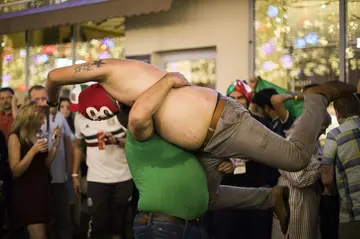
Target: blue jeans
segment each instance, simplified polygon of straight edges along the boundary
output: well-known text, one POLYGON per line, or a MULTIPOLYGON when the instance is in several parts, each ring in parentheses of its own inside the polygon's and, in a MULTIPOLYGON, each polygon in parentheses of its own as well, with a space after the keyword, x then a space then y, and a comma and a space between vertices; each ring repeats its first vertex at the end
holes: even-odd
POLYGON ((209 239, 205 231, 202 227, 198 225, 189 224, 183 223, 185 224, 179 224, 167 222, 162 222, 153 220, 149 220, 148 223, 139 222, 137 219, 139 216, 137 215, 134 220, 134 224, 133 228, 134 232, 134 238, 137 239, 209 239))

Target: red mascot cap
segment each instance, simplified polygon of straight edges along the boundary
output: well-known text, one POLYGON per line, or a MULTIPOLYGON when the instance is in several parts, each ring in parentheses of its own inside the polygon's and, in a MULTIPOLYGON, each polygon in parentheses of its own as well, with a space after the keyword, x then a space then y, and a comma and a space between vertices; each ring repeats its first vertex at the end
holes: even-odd
POLYGON ((118 113, 120 109, 116 101, 113 101, 103 87, 99 84, 94 84, 89 86, 80 93, 79 98, 79 112, 85 117, 91 120, 104 120, 109 118, 113 116, 118 113))

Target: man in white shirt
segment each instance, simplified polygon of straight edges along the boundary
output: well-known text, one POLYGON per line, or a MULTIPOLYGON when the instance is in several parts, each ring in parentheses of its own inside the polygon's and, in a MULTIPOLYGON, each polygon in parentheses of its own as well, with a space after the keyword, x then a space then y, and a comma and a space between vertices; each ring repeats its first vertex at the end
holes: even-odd
MULTIPOLYGON (((125 143, 124 137, 126 130, 119 122, 116 117, 103 121, 91 121, 80 114, 75 115, 75 142, 73 176, 74 187, 77 193, 80 193, 80 183, 78 174, 83 153, 82 141, 86 143, 87 151, 86 160, 88 168, 87 179, 88 184, 87 188, 88 204, 91 219, 89 224, 88 237, 93 239, 106 238, 119 239, 124 232, 124 223, 128 207, 128 203, 131 199, 133 187, 132 179, 125 155, 124 149, 125 143), (104 135, 98 136, 99 133, 104 135)), ((73 104, 77 96, 71 95, 71 99, 73 104)), ((72 105, 71 109, 76 111, 76 107, 72 105)))

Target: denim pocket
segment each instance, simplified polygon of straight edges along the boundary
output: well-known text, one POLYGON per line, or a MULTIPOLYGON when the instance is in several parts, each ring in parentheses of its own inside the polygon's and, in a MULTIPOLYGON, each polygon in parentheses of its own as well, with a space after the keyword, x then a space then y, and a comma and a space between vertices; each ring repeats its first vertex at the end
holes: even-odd
POLYGON ((151 226, 142 224, 140 225, 136 225, 136 221, 133 227, 133 235, 135 239, 144 239, 151 238, 151 232, 148 232, 151 230, 149 230, 151 226))
POLYGON ((133 227, 134 237, 136 239, 180 239, 181 233, 183 229, 182 226, 169 224, 167 223, 162 223, 152 222, 150 225, 146 224, 139 224, 135 222, 133 227))
POLYGON ((172 230, 172 227, 168 227, 164 226, 166 227, 161 227, 157 228, 156 237, 154 238, 159 239, 177 239, 179 235, 178 234, 176 231, 172 230))

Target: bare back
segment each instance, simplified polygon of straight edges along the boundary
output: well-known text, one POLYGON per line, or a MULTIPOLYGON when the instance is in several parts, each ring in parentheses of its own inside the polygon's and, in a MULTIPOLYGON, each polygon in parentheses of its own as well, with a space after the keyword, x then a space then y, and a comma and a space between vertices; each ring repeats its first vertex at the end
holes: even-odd
MULTIPOLYGON (((181 147, 188 149, 196 149, 200 147, 204 141, 209 127, 216 103, 217 95, 216 91, 208 88, 200 87, 183 87, 185 88, 172 89, 160 108, 154 116, 154 121, 156 130, 164 139, 181 147)), ((142 93, 160 80, 167 72, 143 62, 126 60, 115 60, 119 63, 112 63, 116 68, 109 77, 108 79, 101 83, 107 92, 120 102, 131 106, 142 93)))

